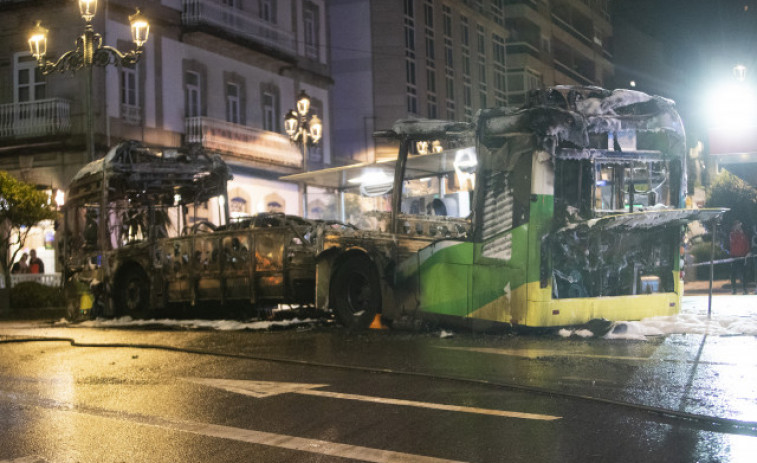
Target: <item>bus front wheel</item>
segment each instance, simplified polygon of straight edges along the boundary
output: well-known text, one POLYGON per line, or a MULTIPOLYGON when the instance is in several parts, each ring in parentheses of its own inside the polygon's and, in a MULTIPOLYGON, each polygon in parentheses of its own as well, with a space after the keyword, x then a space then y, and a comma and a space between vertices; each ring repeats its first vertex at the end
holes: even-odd
POLYGON ((132 268, 126 270, 119 280, 116 301, 119 316, 124 316, 128 315, 136 318, 140 318, 146 315, 149 303, 149 283, 147 277, 143 271, 137 268, 132 268))
POLYGON ((356 255, 347 258, 336 270, 332 279, 332 295, 335 314, 340 323, 349 328, 364 329, 368 328, 381 306, 381 291, 377 273, 370 259, 364 255, 356 255))

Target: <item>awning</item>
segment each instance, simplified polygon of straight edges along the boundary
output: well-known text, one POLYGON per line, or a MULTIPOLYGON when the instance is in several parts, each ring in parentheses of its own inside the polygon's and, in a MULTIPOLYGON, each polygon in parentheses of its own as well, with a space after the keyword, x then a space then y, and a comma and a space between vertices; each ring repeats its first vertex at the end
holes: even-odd
MULTIPOLYGON (((393 180, 396 162, 396 158, 372 163, 362 163, 345 166, 305 172, 281 177, 281 180, 299 183, 304 183, 309 186, 340 189, 341 190, 360 187, 361 179, 365 179, 372 175, 382 175, 393 180)), ((454 161, 460 149, 454 149, 425 155, 409 155, 406 168, 405 179, 415 179, 455 172, 454 161)))

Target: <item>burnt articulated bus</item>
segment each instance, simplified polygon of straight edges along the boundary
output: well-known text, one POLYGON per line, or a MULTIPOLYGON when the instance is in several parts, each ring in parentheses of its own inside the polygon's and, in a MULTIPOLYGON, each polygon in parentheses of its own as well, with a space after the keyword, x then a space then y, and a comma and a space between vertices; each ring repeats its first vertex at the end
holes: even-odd
POLYGON ((672 101, 627 89, 612 91, 594 87, 558 87, 532 92, 524 108, 482 110, 474 124, 421 120, 399 122, 390 130, 376 135, 399 141, 399 155, 393 160, 293 175, 287 179, 339 191, 342 206, 352 192, 374 197, 371 229, 328 230, 318 248, 316 305, 334 310, 343 324, 365 327, 379 316, 385 322, 411 325, 427 321, 487 329, 494 327, 550 327, 583 324, 593 319, 630 320, 678 312, 682 293, 682 238, 686 222, 716 218, 722 210, 684 210, 686 182, 685 131, 672 101))
POLYGON ((63 213, 62 261, 69 319, 82 319, 102 315, 144 317, 174 305, 196 308, 208 305, 217 316, 227 315, 230 308, 248 312, 281 303, 312 304, 315 284, 315 230, 325 224, 276 213, 270 213, 230 220, 226 188, 230 175, 226 165, 219 156, 210 156, 199 148, 153 150, 134 142, 125 142, 115 147, 102 159, 90 163, 78 172, 71 183, 63 213))

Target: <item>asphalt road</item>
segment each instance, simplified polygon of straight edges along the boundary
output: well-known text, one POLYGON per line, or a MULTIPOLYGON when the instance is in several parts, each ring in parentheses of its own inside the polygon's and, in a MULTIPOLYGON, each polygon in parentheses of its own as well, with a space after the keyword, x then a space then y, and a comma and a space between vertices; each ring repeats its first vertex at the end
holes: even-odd
POLYGON ((648 342, 566 339, 555 336, 495 336, 469 335, 441 338, 438 333, 348 332, 338 327, 262 332, 228 332, 154 329, 91 329, 8 322, 0 325, 0 462, 214 462, 237 461, 276 462, 366 461, 381 462, 515 462, 612 461, 629 462, 754 461, 757 436, 757 359, 735 354, 757 348, 754 336, 712 337, 694 335, 668 336, 648 342), (78 347, 62 340, 28 341, 40 337, 74 339, 78 347))

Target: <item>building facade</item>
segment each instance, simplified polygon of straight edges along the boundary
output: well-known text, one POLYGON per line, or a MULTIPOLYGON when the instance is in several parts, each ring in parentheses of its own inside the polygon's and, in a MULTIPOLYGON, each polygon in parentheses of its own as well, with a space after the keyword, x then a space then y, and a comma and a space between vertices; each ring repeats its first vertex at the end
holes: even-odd
MULTIPOLYGON (((97 158, 121 140, 139 140, 149 146, 176 147, 196 142, 227 160, 235 179, 228 185, 231 213, 242 215, 271 210, 302 214, 298 186, 276 180, 282 174, 299 172, 303 165, 302 153, 284 133, 283 118, 303 89, 312 97, 312 110, 323 120, 324 136, 318 148, 308 150, 310 167, 331 163, 329 89, 331 84, 325 0, 101 0, 93 24, 105 44, 126 52, 132 48, 128 17, 138 6, 150 23, 150 32, 141 60, 134 66, 95 67, 93 77, 94 144, 97 158)), ((75 173, 89 160, 85 147, 87 130, 83 95, 86 90, 84 72, 40 74, 26 40, 37 19, 48 29, 48 59, 55 59, 74 46, 85 25, 74 2, 61 0, 0 0, 0 130, 0 167, 25 181, 63 191, 75 173)), ((28 247, 38 248, 44 244, 35 239, 28 247)))
POLYGON ((394 145, 373 141, 373 131, 389 128, 398 119, 414 117, 463 121, 472 119, 480 108, 522 104, 529 90, 559 84, 606 85, 614 73, 611 51, 612 31, 607 0, 330 0, 328 4, 331 27, 331 55, 332 73, 335 83, 332 94, 333 121, 332 152, 335 158, 359 161, 372 161, 397 155, 394 145))

